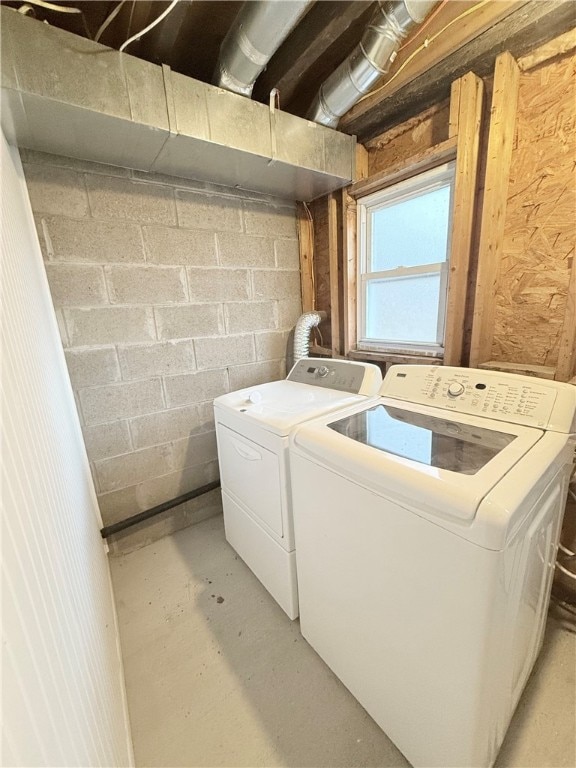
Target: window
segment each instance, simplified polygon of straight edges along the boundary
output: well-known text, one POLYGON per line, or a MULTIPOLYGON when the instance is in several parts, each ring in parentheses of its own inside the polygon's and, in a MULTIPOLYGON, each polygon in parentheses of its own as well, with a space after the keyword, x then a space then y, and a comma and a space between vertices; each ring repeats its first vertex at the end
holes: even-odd
POLYGON ((359 259, 358 348, 364 350, 424 353, 439 356, 443 353, 449 254, 448 249, 453 195, 454 161, 389 187, 358 200, 359 259))

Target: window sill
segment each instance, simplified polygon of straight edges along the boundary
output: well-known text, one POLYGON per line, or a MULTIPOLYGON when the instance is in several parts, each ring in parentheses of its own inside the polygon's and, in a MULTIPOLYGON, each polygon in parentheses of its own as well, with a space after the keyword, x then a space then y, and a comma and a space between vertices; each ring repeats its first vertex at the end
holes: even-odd
POLYGON ((412 364, 443 365, 443 357, 424 355, 416 353, 377 351, 372 351, 357 349, 349 351, 348 356, 350 359, 370 362, 382 362, 390 364, 412 364))

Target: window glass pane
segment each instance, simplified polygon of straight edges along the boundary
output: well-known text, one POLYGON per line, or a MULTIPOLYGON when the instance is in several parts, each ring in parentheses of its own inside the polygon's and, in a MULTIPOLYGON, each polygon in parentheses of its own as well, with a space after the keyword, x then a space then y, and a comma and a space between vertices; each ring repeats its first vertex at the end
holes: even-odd
POLYGON ((368 281, 366 288, 366 339, 379 339, 392 341, 416 343, 437 343, 437 333, 440 281, 440 273, 391 279, 381 279, 368 281))
POLYGON ((429 192, 421 193, 410 199, 391 204, 371 212, 372 236, 371 261, 370 272, 442 262, 446 260, 450 199, 450 185, 429 192))

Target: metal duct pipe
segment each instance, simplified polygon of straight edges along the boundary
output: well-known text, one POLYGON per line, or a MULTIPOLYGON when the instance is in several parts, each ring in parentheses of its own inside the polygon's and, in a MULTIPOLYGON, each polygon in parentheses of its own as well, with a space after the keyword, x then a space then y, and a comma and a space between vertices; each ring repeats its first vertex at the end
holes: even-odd
POLYGON ((309 357, 309 348, 311 332, 312 328, 318 326, 323 319, 326 319, 327 313, 323 311, 312 311, 302 314, 299 318, 296 324, 294 332, 294 362, 302 358, 309 357))
POLYGON ((437 0, 397 0, 390 2, 383 2, 379 0, 377 8, 364 33, 360 42, 352 52, 322 85, 307 115, 307 119, 334 128, 338 125, 339 120, 360 98, 371 90, 373 86, 388 70, 395 57, 402 41, 412 29, 420 25, 437 4, 437 0))
POLYGON ((313 0, 251 0, 243 4, 234 23, 222 43, 213 81, 217 85, 230 91, 250 97, 255 81, 272 56, 309 8, 313 0))

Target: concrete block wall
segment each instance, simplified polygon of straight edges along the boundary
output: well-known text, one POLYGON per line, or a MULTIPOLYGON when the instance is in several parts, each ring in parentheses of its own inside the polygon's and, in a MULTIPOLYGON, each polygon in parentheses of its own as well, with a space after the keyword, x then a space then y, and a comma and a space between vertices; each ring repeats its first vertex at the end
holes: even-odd
POLYGON ((104 522, 108 525, 218 478, 218 471, 212 405, 213 398, 226 392, 284 376, 288 335, 301 311, 298 249, 294 203, 200 182, 149 174, 22 150, 25 174, 61 335, 104 522))

